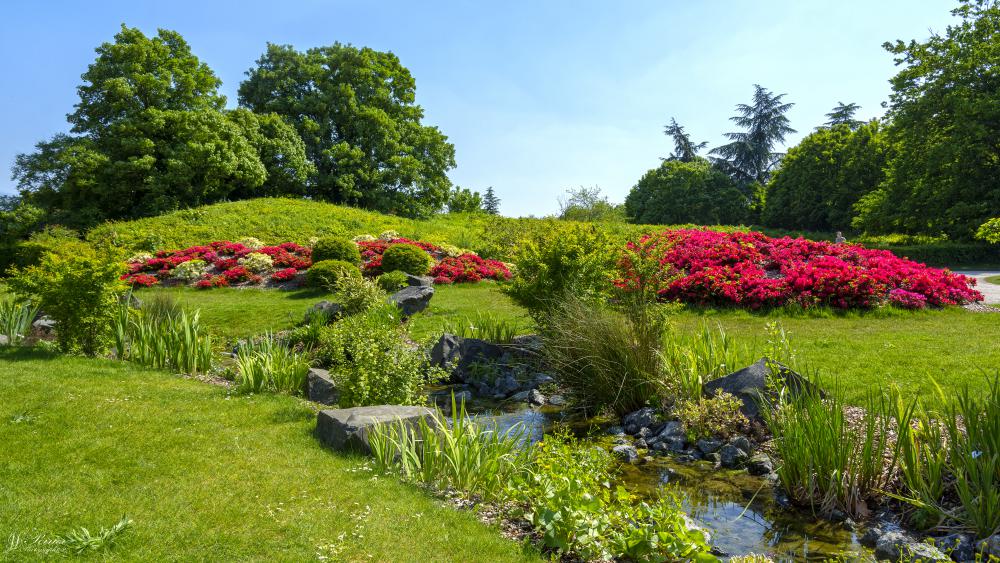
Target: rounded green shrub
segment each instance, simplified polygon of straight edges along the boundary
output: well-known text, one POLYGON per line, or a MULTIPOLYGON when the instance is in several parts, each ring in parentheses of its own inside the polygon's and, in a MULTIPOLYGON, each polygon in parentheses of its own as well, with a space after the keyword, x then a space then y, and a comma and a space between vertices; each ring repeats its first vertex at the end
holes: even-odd
POLYGON ((385 291, 391 293, 398 291, 407 285, 407 275, 405 272, 398 270, 393 270, 378 277, 377 281, 379 286, 385 291))
POLYGON ((325 237, 320 239, 313 245, 312 252, 312 261, 317 262, 331 260, 335 260, 344 261, 353 264, 360 264, 361 260, 361 256, 357 244, 352 241, 338 238, 325 237))
POLYGON ((324 287, 329 288, 335 286, 339 280, 349 277, 361 278, 361 273, 358 266, 349 262, 340 260, 323 260, 318 262, 314 262, 307 272, 306 277, 307 286, 316 287, 324 287))
POLYGON ((433 261, 429 254, 419 247, 411 244, 400 243, 388 247, 383 254, 381 265, 382 271, 391 272, 397 270, 414 275, 425 275, 431 268, 433 261))

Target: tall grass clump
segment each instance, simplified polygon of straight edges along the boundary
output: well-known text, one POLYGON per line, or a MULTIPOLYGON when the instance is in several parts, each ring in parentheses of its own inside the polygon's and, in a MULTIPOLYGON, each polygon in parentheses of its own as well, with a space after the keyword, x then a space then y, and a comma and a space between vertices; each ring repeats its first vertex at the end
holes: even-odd
POLYGON ((851 420, 845 414, 845 404, 835 396, 825 400, 816 391, 803 391, 798 396, 761 409, 765 421, 774 438, 774 444, 781 461, 777 471, 782 486, 794 501, 825 514, 840 510, 857 517, 868 515, 867 501, 888 488, 893 481, 899 457, 898 447, 891 437, 897 421, 891 416, 891 400, 883 393, 870 394, 858 420, 851 420))
POLYGON ((397 473, 405 480, 418 482, 441 490, 456 490, 470 496, 477 495, 490 501, 503 497, 508 484, 515 475, 525 470, 530 452, 524 446, 524 428, 518 425, 502 433, 494 427, 482 424, 467 416, 464 403, 458 408, 452 396, 452 411, 457 413, 450 425, 439 410, 428 419, 421 419, 416 428, 401 422, 377 426, 369 435, 369 444, 373 452, 375 469, 382 473, 397 473))
POLYGON ((965 387, 953 402, 948 402, 940 392, 937 401, 941 407, 936 412, 920 405, 913 422, 900 423, 901 474, 906 493, 899 497, 916 507, 915 522, 925 527, 946 529, 957 528, 971 531, 984 538, 1000 532, 1000 374, 994 378, 985 394, 974 395, 965 387))
POLYGON ((272 334, 268 333, 261 338, 251 339, 239 347, 236 358, 237 370, 236 384, 239 391, 257 393, 265 391, 294 394, 299 394, 304 391, 310 366, 305 356, 290 349, 272 334))
POLYGON ((695 400, 702 396, 702 387, 704 383, 731 373, 756 361, 757 357, 752 346, 733 337, 720 326, 713 329, 708 323, 703 323, 700 330, 689 334, 680 333, 674 330, 667 331, 664 336, 665 340, 661 349, 661 359, 665 370, 674 375, 678 382, 680 395, 684 398, 695 400))
POLYGON ((12 296, 6 296, 0 299, 0 335, 6 337, 6 344, 12 346, 18 344, 29 332, 32 324, 39 310, 38 305, 29 300, 18 299, 12 296))
POLYGON ((208 372, 212 366, 212 340, 200 322, 200 312, 196 310, 192 313, 176 305, 172 300, 161 298, 149 302, 138 309, 132 309, 124 305, 120 306, 112 322, 114 350, 119 359, 155 368, 168 368, 189 374, 208 372))
POLYGON ((500 344, 509 343, 519 334, 520 324, 513 320, 502 318, 492 313, 479 312, 473 317, 466 317, 458 321, 450 321, 445 326, 444 331, 462 338, 476 338, 500 344))

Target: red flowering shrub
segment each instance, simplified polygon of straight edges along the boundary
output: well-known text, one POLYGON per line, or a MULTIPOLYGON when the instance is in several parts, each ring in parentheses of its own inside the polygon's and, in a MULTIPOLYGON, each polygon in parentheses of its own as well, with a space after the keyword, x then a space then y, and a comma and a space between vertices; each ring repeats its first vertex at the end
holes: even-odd
MULTIPOLYGON (((695 229, 681 229, 643 238, 641 244, 651 245, 653 258, 681 275, 659 292, 662 298, 703 305, 735 305, 754 309, 792 304, 805 306, 824 305, 840 309, 871 308, 890 302, 902 307, 915 308, 961 304, 981 300, 983 296, 973 288, 976 280, 945 270, 937 269, 896 256, 888 251, 867 249, 859 245, 811 241, 799 238, 771 238, 756 232, 727 233, 695 229)), ((634 283, 627 278, 616 281, 618 286, 626 289, 634 283)), ((623 271, 630 271, 626 263, 623 271)))
POLYGON ((145 287, 149 287, 160 282, 156 276, 142 273, 130 273, 124 275, 120 278, 133 287, 138 286, 145 287))
POLYGON ((221 275, 231 283, 234 282, 249 281, 252 275, 251 272, 242 266, 238 266, 225 270, 221 275))
POLYGON ((272 274, 270 278, 274 281, 279 282, 289 281, 295 278, 298 272, 295 268, 286 268, 277 271, 272 274))
POLYGON ((468 253, 455 257, 445 257, 429 271, 429 275, 435 278, 435 282, 439 278, 448 279, 450 283, 477 282, 483 279, 491 279, 499 281, 510 279, 511 274, 508 268, 501 262, 494 260, 484 259, 475 254, 468 253))
POLYGON ((204 288, 227 286, 231 283, 258 284, 263 282, 266 275, 275 282, 291 281, 296 278, 296 272, 308 269, 311 265, 311 249, 289 242, 274 246, 267 246, 253 250, 243 244, 226 241, 218 241, 205 245, 194 246, 181 250, 161 250, 156 252, 152 258, 138 260, 128 264, 128 273, 125 279, 134 285, 150 285, 158 280, 165 282, 184 282, 181 276, 175 275, 174 269, 180 264, 193 260, 201 260, 209 265, 206 275, 195 283, 195 287, 204 288), (292 269, 292 273, 275 277, 266 272, 261 275, 255 275, 239 265, 239 259, 246 256, 252 252, 259 252, 271 256, 273 268, 277 271, 292 269), (146 277, 138 277, 139 273, 146 277))

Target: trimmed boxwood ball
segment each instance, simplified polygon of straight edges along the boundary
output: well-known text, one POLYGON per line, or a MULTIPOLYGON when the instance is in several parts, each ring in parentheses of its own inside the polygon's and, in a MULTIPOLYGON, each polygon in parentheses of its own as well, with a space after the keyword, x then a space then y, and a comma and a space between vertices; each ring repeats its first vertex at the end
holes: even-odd
POLYGON ((433 265, 433 260, 426 251, 415 245, 400 243, 388 247, 383 254, 381 264, 382 271, 391 272, 397 270, 414 275, 425 275, 433 265))
POLYGON ((352 241, 343 239, 328 237, 319 239, 313 246, 312 251, 312 258, 314 262, 333 260, 338 260, 356 264, 361 264, 361 256, 357 244, 352 241))
POLYGON ((385 292, 393 293, 408 285, 407 276, 405 272, 399 270, 395 270, 378 276, 377 283, 385 292))
POLYGON ((341 279, 349 277, 361 278, 361 272, 357 265, 341 260, 324 260, 314 263, 308 270, 306 276, 307 285, 314 287, 330 287, 334 285, 341 279))

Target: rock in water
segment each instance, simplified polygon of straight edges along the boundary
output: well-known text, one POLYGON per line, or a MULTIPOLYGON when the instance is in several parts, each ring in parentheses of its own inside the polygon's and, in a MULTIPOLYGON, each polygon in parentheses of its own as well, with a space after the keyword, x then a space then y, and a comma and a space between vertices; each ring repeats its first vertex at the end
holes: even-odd
POLYGON ((612 448, 612 452, 621 460, 628 463, 635 463, 638 459, 638 453, 635 447, 625 444, 621 444, 612 448))
POLYGON ((650 407, 645 407, 631 413, 625 415, 622 420, 622 423, 628 433, 633 434, 637 433, 641 428, 648 427, 657 422, 658 418, 656 410, 650 407))
POLYGON ((429 425, 436 428, 437 424, 430 407, 387 405, 325 410, 320 411, 317 416, 316 436, 323 444, 338 450, 350 450, 367 454, 371 453, 367 436, 376 425, 402 422, 416 432, 420 420, 425 419, 429 425))
POLYGON ((397 305, 400 309, 404 317, 409 317, 427 308, 431 299, 434 294, 434 288, 429 286, 409 286, 402 289, 390 296, 389 300, 397 305))
POLYGON ((719 392, 725 392, 735 396, 742 401, 741 412, 749 419, 759 418, 760 413, 760 401, 768 395, 768 382, 769 378, 779 385, 787 388, 794 397, 806 391, 816 392, 823 396, 822 392, 803 377, 790 369, 776 362, 771 362, 777 369, 778 374, 772 372, 767 358, 762 358, 754 364, 726 376, 704 383, 703 390, 705 396, 710 397, 715 396, 719 392))
POLYGON ((327 405, 336 405, 339 400, 339 391, 327 370, 316 368, 310 368, 307 378, 307 388, 309 400, 327 405))

